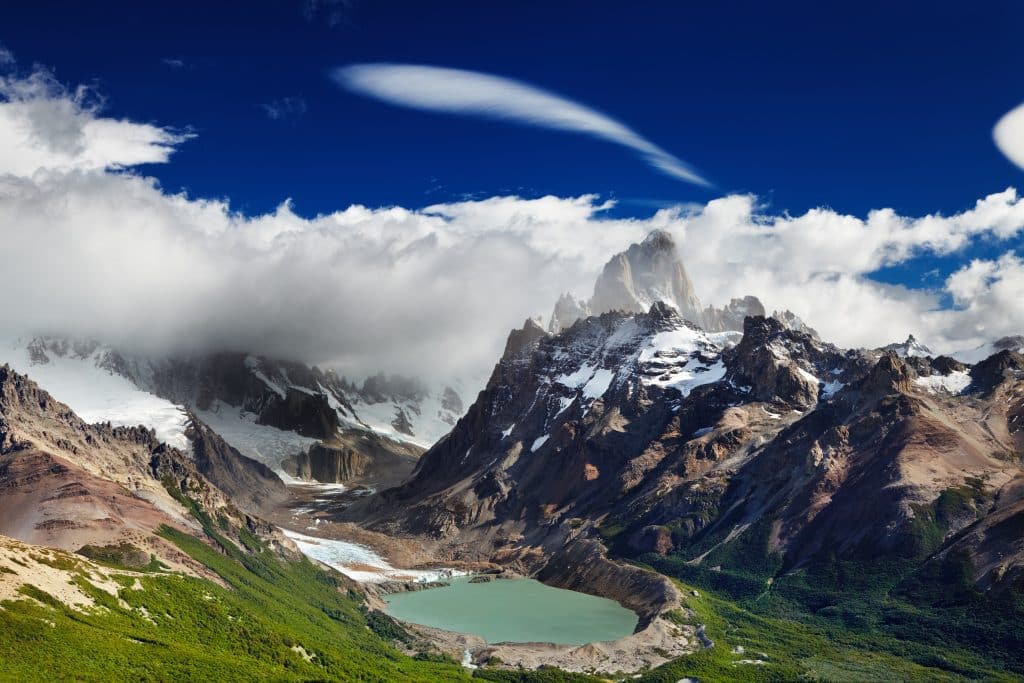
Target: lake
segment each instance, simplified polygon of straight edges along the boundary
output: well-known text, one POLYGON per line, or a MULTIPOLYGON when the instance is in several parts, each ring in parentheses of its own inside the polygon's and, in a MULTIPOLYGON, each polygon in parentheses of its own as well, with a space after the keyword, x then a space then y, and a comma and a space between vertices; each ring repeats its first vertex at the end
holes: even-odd
POLYGON ((638 622, 637 615, 612 600, 552 587, 531 579, 497 579, 484 583, 470 583, 470 576, 451 579, 450 586, 395 594, 386 597, 389 614, 398 620, 482 637, 488 643, 511 642, 545 642, 574 645, 619 639, 632 633, 638 622))

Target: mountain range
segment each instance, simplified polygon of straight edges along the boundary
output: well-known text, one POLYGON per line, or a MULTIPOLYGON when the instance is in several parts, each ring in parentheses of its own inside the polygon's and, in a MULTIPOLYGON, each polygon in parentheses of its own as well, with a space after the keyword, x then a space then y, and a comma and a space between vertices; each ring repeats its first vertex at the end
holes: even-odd
POLYGON ((704 307, 669 234, 658 230, 608 261, 587 301, 564 293, 546 324, 530 319, 512 332, 482 391, 471 402, 463 382, 433 383, 379 373, 357 384, 330 370, 238 350, 150 358, 60 335, 32 335, 6 342, 0 370, 0 537, 6 558, 0 568, 0 654, 23 674, 40 651, 50 648, 60 677, 102 679, 114 674, 107 663, 71 655, 105 638, 145 648, 151 661, 126 665, 141 678, 187 677, 216 656, 260 678, 382 680, 593 680, 592 675, 643 680, 989 678, 1024 676, 1024 453, 1024 337, 1008 337, 962 353, 938 356, 914 337, 876 349, 839 349, 789 310, 769 313, 755 295, 704 307), (576 648, 478 647, 390 619, 383 611, 382 594, 418 587, 396 575, 438 570, 517 574, 614 600, 640 616, 636 634, 612 646, 593 644, 576 648), (354 544, 386 554, 399 570, 372 554, 330 566, 303 558, 354 544), (197 636, 213 643, 202 656, 194 649, 197 636))

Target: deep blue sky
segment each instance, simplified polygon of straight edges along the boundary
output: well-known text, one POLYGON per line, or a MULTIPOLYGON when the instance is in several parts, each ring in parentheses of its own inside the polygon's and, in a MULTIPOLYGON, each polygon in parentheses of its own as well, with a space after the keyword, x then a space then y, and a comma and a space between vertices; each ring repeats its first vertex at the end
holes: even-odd
POLYGON ((572 195, 593 192, 623 200, 619 212, 649 215, 658 202, 705 201, 725 192, 754 192, 776 210, 800 213, 816 205, 859 214, 884 205, 908 214, 965 209, 986 193, 1024 184, 1024 175, 991 144, 991 129, 997 118, 1024 100, 1024 2, 933 3, 597 2, 351 2, 310 12, 304 2, 6 2, 0 10, 0 39, 24 67, 38 61, 67 83, 94 82, 107 99, 107 114, 195 130, 198 137, 182 146, 169 165, 145 168, 170 190, 186 189, 192 196, 225 197, 245 213, 267 211, 289 196, 300 214, 308 215, 354 204, 418 206, 464 197, 503 193, 572 195), (477 70, 512 77, 562 94, 613 116, 691 164, 718 186, 709 191, 662 176, 624 149, 590 138, 474 119, 399 109, 340 90, 325 75, 334 66, 367 61, 409 62, 477 70), (272 121, 260 105, 284 98, 302 98, 306 112, 272 121), (181 59, 185 67, 172 68, 165 59, 181 59))

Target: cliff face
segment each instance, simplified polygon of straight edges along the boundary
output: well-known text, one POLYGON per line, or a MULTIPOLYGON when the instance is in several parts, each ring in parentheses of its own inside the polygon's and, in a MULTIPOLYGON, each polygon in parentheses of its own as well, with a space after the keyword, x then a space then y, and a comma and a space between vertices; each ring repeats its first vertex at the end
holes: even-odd
POLYGON ((324 483, 334 483, 349 484, 357 481, 361 484, 373 487, 388 487, 398 484, 410 475, 417 463, 422 450, 410 445, 397 443, 382 436, 370 433, 348 430, 325 442, 311 445, 308 449, 285 460, 282 464, 285 471, 292 476, 324 483))
POLYGON ((594 314, 616 311, 631 313, 645 313, 655 301, 667 302, 675 307, 683 319, 698 323, 702 321, 702 309, 693 284, 678 256, 675 243, 668 233, 658 230, 652 232, 643 242, 631 245, 627 250, 613 257, 605 266, 596 283, 589 309, 594 314))
MULTIPOLYGON (((750 295, 731 299, 724 307, 702 306, 681 258, 678 248, 670 234, 662 230, 654 230, 644 240, 613 256, 605 265, 595 284, 592 297, 588 301, 578 300, 570 293, 565 293, 557 300, 548 325, 548 332, 559 334, 587 316, 614 312, 646 313, 654 303, 662 303, 674 309, 682 319, 709 332, 742 331, 745 318, 766 316, 766 309, 758 297, 750 295)), ((816 332, 789 310, 773 312, 772 316, 786 328, 816 336, 816 332)))
POLYGON ((244 456, 192 414, 189 427, 186 433, 192 444, 193 460, 199 472, 225 493, 239 506, 251 512, 270 509, 287 498, 287 489, 276 473, 264 464, 244 456))
POLYGON ((306 452, 298 455, 286 463, 289 473, 297 477, 321 482, 342 483, 348 482, 364 474, 369 463, 369 459, 366 455, 347 448, 330 447, 322 444, 315 444, 306 452))

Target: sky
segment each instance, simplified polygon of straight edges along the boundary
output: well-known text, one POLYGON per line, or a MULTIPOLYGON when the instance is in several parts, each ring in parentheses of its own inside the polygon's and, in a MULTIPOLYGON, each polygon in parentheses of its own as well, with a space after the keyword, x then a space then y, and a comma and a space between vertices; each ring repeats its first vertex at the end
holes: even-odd
POLYGON ((834 342, 874 346, 915 333, 938 349, 951 350, 1024 329, 1023 203, 1016 196, 1024 177, 1024 56, 1018 47, 1024 9, 1019 3, 645 3, 640 7, 608 2, 442 3, 277 0, 252 3, 8 3, 0 9, 0 232, 17 261, 12 274, 34 287, 0 295, 9 326, 99 335, 148 349, 167 345, 238 346, 361 371, 429 365, 446 374, 489 367, 509 328, 530 315, 547 314, 561 290, 586 296, 603 261, 656 226, 674 233, 702 300, 717 304, 752 292, 772 307, 792 309, 834 342))

